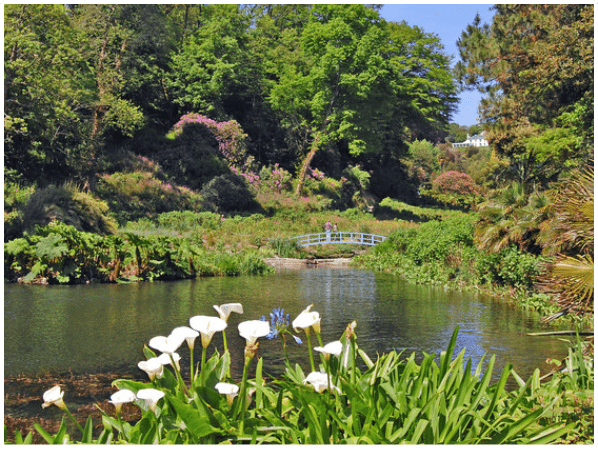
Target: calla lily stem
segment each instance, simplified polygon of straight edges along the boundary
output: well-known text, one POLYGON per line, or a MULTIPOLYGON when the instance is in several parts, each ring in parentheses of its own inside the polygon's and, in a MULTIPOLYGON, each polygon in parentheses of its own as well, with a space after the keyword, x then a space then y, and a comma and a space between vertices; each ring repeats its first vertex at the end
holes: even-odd
POLYGON ((183 392, 189 397, 191 396, 190 395, 185 383, 175 362, 174 358, 172 354, 170 354, 170 356, 173 368, 178 381, 181 385, 183 392))
POLYGON ((315 365, 314 361, 312 348, 311 341, 310 329, 306 328, 305 330, 307 339, 310 362, 311 370, 312 372, 316 371, 315 369, 315 365))
POLYGON ((62 408, 70 419, 74 422, 80 431, 83 436, 84 432, 84 431, 82 427, 66 406, 66 403, 64 407, 65 408, 62 408))

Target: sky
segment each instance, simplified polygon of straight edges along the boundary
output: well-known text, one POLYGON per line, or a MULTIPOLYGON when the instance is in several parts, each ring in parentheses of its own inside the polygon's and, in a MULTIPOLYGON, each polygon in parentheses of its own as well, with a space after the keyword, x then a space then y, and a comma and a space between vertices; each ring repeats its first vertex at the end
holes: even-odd
MULTIPOLYGON (((427 33, 434 33, 439 37, 447 55, 453 55, 453 65, 458 61, 459 57, 457 42, 461 34, 474 19, 478 12, 483 23, 491 23, 494 12, 489 9, 493 4, 447 4, 384 4, 381 11, 381 16, 388 21, 399 22, 404 20, 411 26, 417 26, 427 33)), ((459 94, 460 100, 457 111, 453 115, 451 121, 463 126, 472 126, 479 122, 478 113, 478 106, 482 96, 478 91, 466 91, 459 94)))

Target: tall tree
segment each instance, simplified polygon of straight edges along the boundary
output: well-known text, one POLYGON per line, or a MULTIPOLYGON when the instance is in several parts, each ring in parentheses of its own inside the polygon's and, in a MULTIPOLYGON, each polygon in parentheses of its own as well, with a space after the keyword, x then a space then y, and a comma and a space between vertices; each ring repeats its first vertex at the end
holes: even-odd
POLYGON ((210 116, 214 120, 222 121, 235 117, 246 101, 248 95, 247 91, 254 77, 252 73, 253 66, 248 58, 247 46, 249 34, 250 17, 241 5, 205 5, 202 13, 203 23, 185 42, 180 52, 172 57, 172 73, 169 84, 174 96, 173 101, 185 112, 192 111, 210 116))
POLYGON ((86 188, 94 189, 99 160, 106 133, 117 131, 120 135, 130 137, 143 124, 144 116, 139 107, 122 96, 124 82, 126 75, 123 71, 123 64, 134 32, 123 18, 126 5, 80 5, 74 9, 73 24, 81 34, 80 51, 91 69, 94 97, 90 105, 91 111, 91 127, 86 145, 81 153, 82 169, 86 188))
POLYGON ((380 153, 388 142, 389 134, 399 135, 408 121, 404 109, 416 111, 419 117, 431 121, 443 118, 442 114, 447 111, 452 83, 449 76, 439 75, 447 67, 437 67, 434 60, 427 65, 420 56, 434 54, 435 49, 420 41, 416 43, 401 34, 407 29, 405 25, 398 31, 381 20, 376 10, 362 5, 316 5, 311 8, 308 22, 296 41, 290 39, 286 44, 291 46, 269 98, 272 105, 285 118, 287 125, 293 127, 304 151, 298 178, 297 193, 301 190, 303 179, 317 151, 329 145, 344 145, 351 156, 380 153), (410 60, 409 49, 423 50, 410 60))
POLYGON ((91 93, 88 88, 88 69, 77 51, 79 36, 71 27, 69 15, 63 5, 4 5, 4 110, 5 114, 4 131, 4 153, 5 173, 7 180, 31 183, 52 179, 64 179, 65 167, 69 165, 73 151, 80 146, 86 132, 82 121, 86 113, 84 105, 90 101, 91 93))
POLYGON ((142 123, 143 115, 137 106, 122 96, 124 74, 121 66, 133 32, 120 24, 122 10, 119 6, 80 5, 67 8, 63 5, 6 5, 5 12, 5 162, 10 177, 32 182, 57 182, 68 177, 87 182, 88 187, 92 189, 107 132, 115 132, 122 136, 130 136, 142 123))
POLYGON ((524 180, 535 180, 541 175, 549 178, 557 175, 563 166, 573 166, 591 156, 593 133, 594 49, 593 4, 542 4, 510 5, 500 4, 495 6, 496 12, 492 25, 482 24, 479 17, 464 31, 458 43, 462 60, 456 66, 457 76, 465 86, 476 87, 489 95, 482 102, 482 114, 489 127, 488 137, 499 154, 508 156, 525 167, 524 180))

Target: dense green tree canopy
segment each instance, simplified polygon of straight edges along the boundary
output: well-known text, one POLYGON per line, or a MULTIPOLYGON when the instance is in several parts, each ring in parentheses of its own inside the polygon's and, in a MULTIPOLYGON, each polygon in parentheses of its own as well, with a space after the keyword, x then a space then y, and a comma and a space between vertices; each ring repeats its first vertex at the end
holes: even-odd
POLYGON ((307 168, 311 159, 308 154, 324 147, 336 155, 337 175, 349 164, 364 163, 374 155, 389 155, 406 150, 406 139, 443 133, 456 99, 455 86, 448 69, 448 60, 437 37, 406 24, 388 23, 379 17, 378 7, 353 5, 6 5, 5 12, 5 165, 8 179, 28 183, 58 182, 72 179, 92 189, 97 174, 109 169, 119 151, 128 149, 151 158, 159 135, 163 134, 185 113, 196 112, 218 121, 236 119, 248 135, 248 152, 262 164, 280 163, 292 170, 300 164, 307 168))
POLYGON ((482 24, 478 18, 464 31, 458 44, 462 60, 457 66, 457 74, 463 85, 476 87, 488 94, 482 105, 483 115, 489 127, 488 137, 500 154, 508 156, 522 168, 522 181, 540 177, 540 172, 549 177, 559 173, 563 166, 573 166, 592 155, 593 149, 594 34, 594 6, 589 4, 509 5, 500 4, 495 6, 496 12, 492 25, 482 24))

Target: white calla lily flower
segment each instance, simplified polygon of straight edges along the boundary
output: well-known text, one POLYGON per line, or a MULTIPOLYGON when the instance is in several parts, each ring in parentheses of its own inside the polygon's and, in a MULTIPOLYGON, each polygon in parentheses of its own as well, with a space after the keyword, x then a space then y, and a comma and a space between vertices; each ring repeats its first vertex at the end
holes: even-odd
POLYGON ((146 388, 148 389, 143 389, 139 390, 137 394, 137 398, 145 401, 152 411, 155 412, 156 410, 158 401, 164 397, 165 393, 159 390, 151 388, 146 388))
POLYGON ((325 347, 314 347, 314 350, 322 353, 326 355, 327 356, 333 355, 337 357, 339 357, 341 353, 343 348, 343 344, 339 341, 334 341, 323 346, 325 347))
POLYGON ((174 359, 175 364, 176 368, 180 371, 180 366, 179 361, 181 360, 181 356, 177 353, 168 354, 164 353, 158 357, 158 361, 163 365, 167 365, 172 364, 172 360, 174 359))
POLYGON ((243 308, 242 304, 238 303, 229 303, 218 306, 214 305, 214 308, 217 312, 222 320, 227 321, 229 317, 230 313, 234 312, 239 314, 243 314, 243 308))
POLYGON ((176 352, 183 342, 185 338, 178 334, 172 334, 168 337, 160 336, 155 337, 150 340, 148 345, 152 348, 167 354, 170 354, 176 352))
MULTIPOLYGON (((304 384, 309 384, 313 386, 316 392, 321 393, 328 388, 329 378, 326 373, 318 372, 311 372, 303 381, 304 384)), ((340 389, 332 384, 330 390, 335 391, 340 393, 340 389)))
POLYGON ((51 405, 55 405, 64 411, 67 408, 63 400, 64 393, 58 385, 51 388, 43 393, 43 399, 44 403, 42 404, 42 408, 50 407, 51 405))
POLYGON ((239 391, 239 387, 233 384, 222 382, 220 382, 215 385, 215 389, 221 394, 226 395, 229 406, 232 405, 235 396, 237 396, 239 391))
POLYGON ((186 341, 188 346, 192 352, 194 348, 195 339, 199 336, 199 332, 190 328, 186 326, 182 326, 174 329, 173 330, 168 338, 182 338, 186 341))
POLYGON ((249 321, 242 322, 238 325, 239 333, 242 337, 246 339, 246 346, 254 345, 259 337, 264 337, 270 333, 270 326, 268 322, 259 320, 251 320, 249 321))
POLYGON ((154 357, 144 361, 138 363, 139 368, 147 373, 152 382, 156 376, 161 377, 163 372, 163 365, 160 361, 158 357, 154 357))
POLYGON ((239 387, 237 385, 224 382, 220 382, 215 385, 215 389, 221 394, 229 395, 233 395, 233 396, 237 395, 239 391, 239 387))
POLYGON ((296 319, 292 322, 292 326, 295 332, 299 332, 299 329, 303 329, 307 333, 310 327, 313 327, 318 334, 320 331, 320 317, 318 312, 312 312, 310 311, 314 304, 312 304, 299 314, 296 319))
POLYGON ((201 339, 203 348, 208 348, 214 333, 223 331, 227 327, 227 323, 220 318, 208 316, 195 316, 190 319, 190 326, 201 334, 201 339))
POLYGON ((122 389, 111 395, 110 401, 109 402, 115 405, 117 413, 120 413, 123 404, 135 401, 137 398, 135 394, 130 390, 126 389, 122 389))

